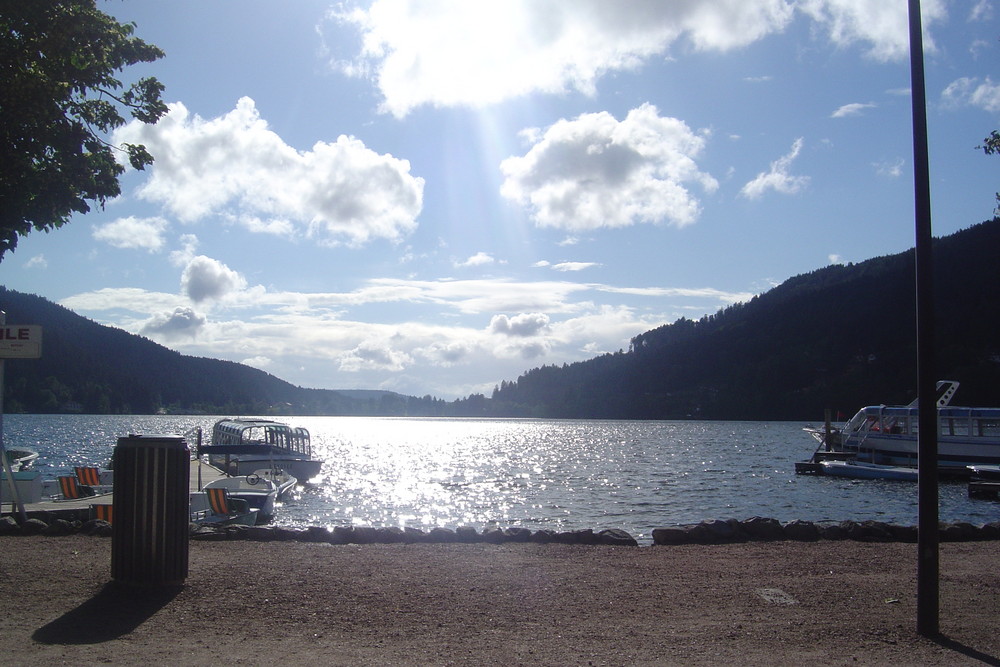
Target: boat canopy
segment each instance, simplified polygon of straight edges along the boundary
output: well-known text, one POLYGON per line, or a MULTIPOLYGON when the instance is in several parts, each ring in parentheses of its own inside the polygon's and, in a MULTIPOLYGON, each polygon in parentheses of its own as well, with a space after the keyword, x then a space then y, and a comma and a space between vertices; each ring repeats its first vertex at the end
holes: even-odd
MULTIPOLYGON (((845 426, 844 433, 851 433, 877 431, 887 434, 913 434, 917 432, 919 409, 914 406, 891 406, 879 405, 863 407, 845 426)), ((983 408, 952 406, 937 408, 938 422, 941 435, 968 435, 982 437, 1000 437, 1000 408, 983 408)))
POLYGON ((262 419, 222 419, 213 426, 211 445, 201 447, 202 453, 251 454, 260 453, 263 448, 271 451, 299 455, 311 459, 311 445, 309 432, 305 428, 299 427, 293 428, 283 423, 262 419))

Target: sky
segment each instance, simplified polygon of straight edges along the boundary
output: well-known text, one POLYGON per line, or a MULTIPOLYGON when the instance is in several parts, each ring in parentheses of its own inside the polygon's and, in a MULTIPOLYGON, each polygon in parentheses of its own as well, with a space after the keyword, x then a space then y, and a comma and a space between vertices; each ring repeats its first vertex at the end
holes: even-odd
MULTIPOLYGON (((54 301, 89 319, 146 337, 181 353, 246 363, 304 388, 382 389, 449 400, 483 392, 541 365, 562 365, 629 348, 631 337, 683 317, 696 319, 759 294, 797 274, 908 250, 914 243, 913 160, 906 0, 377 0, 370 2, 227 0, 117 0, 97 4, 165 52, 163 60, 127 69, 126 80, 153 75, 163 83, 170 112, 154 126, 130 122, 110 140, 146 144, 156 163, 122 177, 122 196, 50 233, 31 233, 0 263, 0 284, 54 301)), ((992 218, 1000 185, 1000 158, 976 149, 1000 121, 1000 2, 996 0, 922 0, 933 233, 940 237, 992 218)))

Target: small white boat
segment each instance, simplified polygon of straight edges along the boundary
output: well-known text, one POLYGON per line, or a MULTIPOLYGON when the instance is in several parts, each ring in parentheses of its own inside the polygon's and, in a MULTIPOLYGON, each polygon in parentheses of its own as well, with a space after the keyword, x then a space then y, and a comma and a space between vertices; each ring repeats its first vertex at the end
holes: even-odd
POLYGON ((189 496, 190 502, 190 521, 197 524, 216 527, 232 525, 243 525, 252 526, 257 524, 258 509, 250 508, 248 502, 244 499, 229 497, 226 489, 217 489, 218 494, 214 499, 211 491, 191 492, 189 496))
POLYGON ((970 498, 1000 500, 1000 465, 987 465, 974 465, 968 466, 970 478, 968 484, 968 494, 970 498))
POLYGON ((269 522, 274 516, 276 500, 296 484, 296 479, 279 469, 261 469, 244 476, 228 477, 214 480, 205 485, 205 490, 216 488, 223 488, 227 490, 229 498, 243 500, 248 504, 249 508, 257 511, 255 522, 260 524, 269 522))
POLYGON ((992 465, 983 464, 979 465, 972 465, 968 466, 971 479, 985 481, 1000 482, 1000 465, 992 465))
POLYGON ((908 481, 917 481, 917 469, 912 467, 885 465, 853 460, 824 460, 819 462, 821 474, 858 479, 874 479, 908 481))
POLYGON ((12 471, 13 472, 23 471, 31 469, 35 461, 39 456, 37 451, 21 448, 8 448, 4 450, 12 471))

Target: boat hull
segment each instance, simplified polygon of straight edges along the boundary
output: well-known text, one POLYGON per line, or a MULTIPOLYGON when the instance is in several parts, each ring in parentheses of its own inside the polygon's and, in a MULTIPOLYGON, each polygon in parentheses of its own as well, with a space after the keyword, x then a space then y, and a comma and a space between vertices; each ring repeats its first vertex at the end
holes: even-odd
POLYGON ((277 495, 277 487, 270 481, 254 475, 243 476, 219 479, 206 484, 204 488, 226 488, 231 498, 245 500, 250 509, 257 510, 255 521, 259 525, 273 520, 277 495))
POLYGON ((256 470, 251 474, 267 480, 275 486, 277 499, 280 500, 285 495, 292 490, 297 483, 297 479, 286 471, 279 468, 261 469, 256 470))
MULTIPOLYGON (((901 466, 916 466, 918 458, 918 441, 916 435, 869 433, 864 436, 852 435, 843 439, 843 450, 855 454, 860 458, 881 464, 901 466)), ((1000 465, 1000 438, 968 438, 939 435, 937 447, 938 466, 943 470, 965 470, 969 465, 985 464, 1000 465)))
POLYGON ((884 465, 853 461, 827 460, 819 463, 823 475, 835 476, 856 479, 874 479, 900 481, 917 481, 917 469, 898 466, 884 465))
POLYGON ((317 477, 320 473, 322 462, 310 459, 246 455, 239 455, 228 458, 228 469, 226 468, 227 462, 225 457, 210 456, 209 463, 234 475, 248 475, 265 468, 269 468, 272 464, 276 467, 286 471, 296 479, 306 481, 317 477))
POLYGON ((1000 465, 984 465, 975 465, 969 466, 970 476, 975 479, 993 482, 1000 482, 1000 465))

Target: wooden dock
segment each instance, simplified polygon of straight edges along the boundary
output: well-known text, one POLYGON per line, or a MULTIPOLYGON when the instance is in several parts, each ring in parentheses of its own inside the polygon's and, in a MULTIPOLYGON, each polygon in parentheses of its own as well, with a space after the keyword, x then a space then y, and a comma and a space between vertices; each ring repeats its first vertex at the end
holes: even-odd
MULTIPOLYGON (((25 503, 24 508, 28 518, 38 518, 44 520, 59 518, 85 520, 91 518, 91 506, 106 505, 113 505, 113 492, 69 500, 54 499, 50 498, 34 503, 25 503)), ((191 463, 189 488, 191 492, 201 491, 204 485, 211 481, 225 477, 224 473, 213 466, 192 458, 191 463)), ((4 502, 0 507, 0 515, 16 514, 17 510, 11 502, 4 502)))

